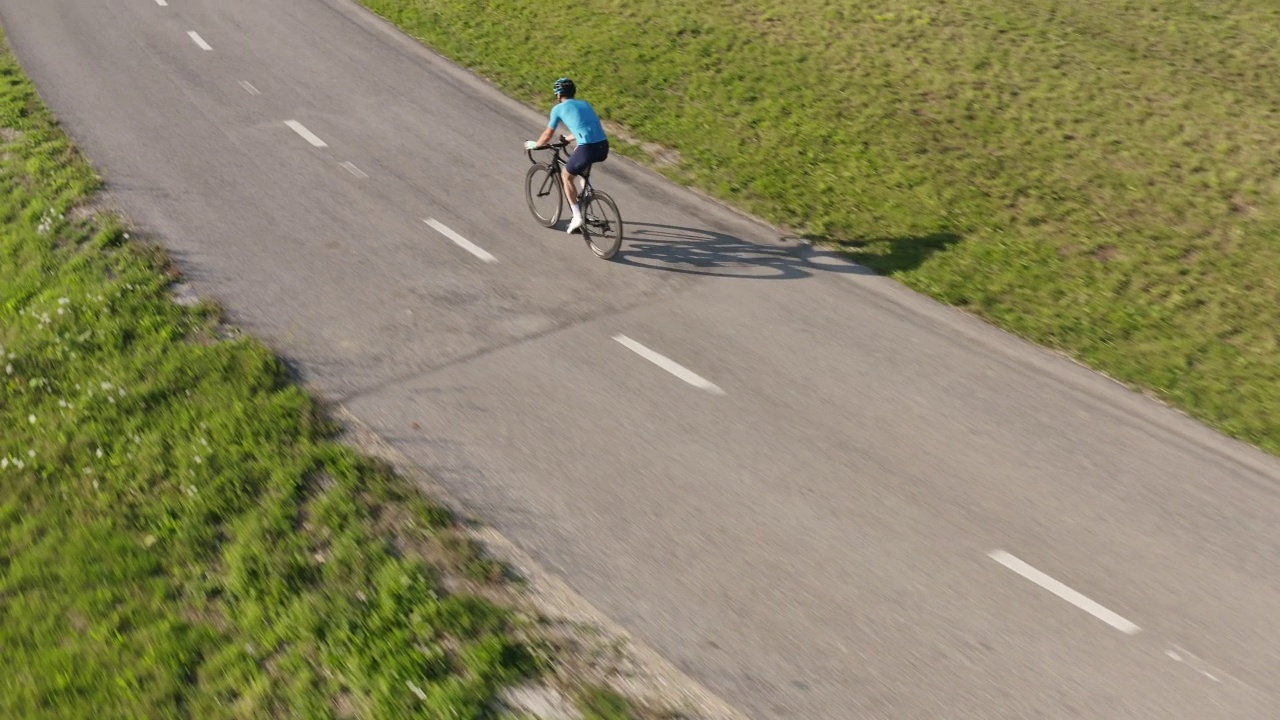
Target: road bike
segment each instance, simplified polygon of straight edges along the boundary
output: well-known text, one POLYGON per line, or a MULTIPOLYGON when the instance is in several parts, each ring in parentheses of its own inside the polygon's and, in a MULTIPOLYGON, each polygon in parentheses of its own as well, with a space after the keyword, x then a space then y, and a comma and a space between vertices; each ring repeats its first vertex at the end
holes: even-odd
MULTIPOLYGON (((561 218, 566 200, 562 185, 562 168, 569 158, 565 149, 571 141, 562 135, 559 141, 526 151, 532 165, 526 175, 526 197, 530 211, 541 225, 549 228, 557 224, 561 218), (547 164, 534 159, 534 150, 552 150, 552 159, 547 164)), ((616 204, 610 196, 594 188, 590 182, 591 165, 584 173, 576 178, 575 184, 584 220, 581 231, 588 246, 598 257, 609 260, 619 251, 623 238, 623 223, 616 204)))

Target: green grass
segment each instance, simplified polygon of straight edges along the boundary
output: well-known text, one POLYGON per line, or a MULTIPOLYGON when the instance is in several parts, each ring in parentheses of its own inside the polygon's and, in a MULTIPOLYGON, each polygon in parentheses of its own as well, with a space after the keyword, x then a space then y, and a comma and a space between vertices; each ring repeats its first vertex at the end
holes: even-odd
POLYGON ((599 687, 594 687, 586 690, 581 693, 578 700, 578 706, 585 720, 635 720, 631 705, 626 698, 611 690, 599 687))
POLYGON ((468 3, 451 0, 362 0, 366 5, 535 107, 548 108, 553 78, 571 74, 586 98, 637 139, 673 148, 680 161, 660 170, 773 221, 843 247, 855 259, 918 289, 1152 391, 1234 436, 1280 452, 1280 63, 1280 5, 1262 0, 1080 0, 957 0, 934 2, 820 0, 752 1, 603 0, 588 4, 538 0, 468 3))
POLYGON ((0 718, 482 718, 500 687, 544 670, 543 651, 518 616, 486 597, 503 595, 488 584, 496 567, 460 535, 449 513, 425 500, 387 469, 340 445, 315 404, 289 380, 280 362, 258 341, 221 339, 215 307, 181 308, 168 298, 174 273, 161 251, 131 239, 110 216, 82 212, 99 182, 59 129, 7 49, 0 52, 0 458, 0 718), (467 583, 466 592, 446 593, 445 580, 467 583))

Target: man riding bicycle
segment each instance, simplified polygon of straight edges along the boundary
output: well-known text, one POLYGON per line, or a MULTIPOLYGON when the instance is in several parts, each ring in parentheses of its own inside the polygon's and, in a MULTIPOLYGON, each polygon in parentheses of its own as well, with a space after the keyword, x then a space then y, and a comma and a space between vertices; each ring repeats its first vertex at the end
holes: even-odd
POLYGON ((574 178, 583 174, 592 164, 605 161, 609 153, 608 139, 598 116, 590 104, 586 101, 575 99, 576 89, 574 82, 568 78, 560 78, 553 85, 558 101, 551 111, 548 125, 537 141, 525 141, 525 149, 532 150, 546 146, 558 125, 563 122, 578 145, 562 170, 562 185, 573 215, 566 232, 573 233, 583 225, 582 211, 578 203, 577 190, 574 184, 574 178))

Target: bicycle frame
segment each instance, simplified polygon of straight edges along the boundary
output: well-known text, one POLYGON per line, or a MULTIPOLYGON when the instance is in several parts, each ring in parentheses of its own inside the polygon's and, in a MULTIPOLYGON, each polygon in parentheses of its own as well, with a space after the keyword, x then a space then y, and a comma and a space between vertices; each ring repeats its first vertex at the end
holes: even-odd
MULTIPOLYGON (((533 156, 534 150, 544 150, 549 149, 553 151, 552 158, 549 164, 558 179, 562 176, 563 168, 569 159, 566 149, 570 143, 569 139, 562 135, 559 141, 525 151, 532 165, 539 163, 533 156)), ((584 182, 582 190, 578 194, 579 203, 582 203, 593 191, 590 179, 592 164, 578 177, 582 177, 584 182)))

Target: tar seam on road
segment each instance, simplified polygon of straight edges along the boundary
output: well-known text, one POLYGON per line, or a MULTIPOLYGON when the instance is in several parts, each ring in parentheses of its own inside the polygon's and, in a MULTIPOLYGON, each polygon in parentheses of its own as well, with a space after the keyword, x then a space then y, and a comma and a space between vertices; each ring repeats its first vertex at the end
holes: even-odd
POLYGON ((466 239, 451 229, 436 220, 432 218, 428 218, 423 221, 431 227, 452 241, 460 247, 466 250, 482 260, 491 263, 496 262, 497 258, 483 249, 466 239))
POLYGON ((189 37, 194 41, 197 46, 206 51, 211 51, 212 47, 195 31, 193 30, 188 32, 189 37))
POLYGON ((1010 554, 1000 549, 988 553, 991 558, 1002 565, 1071 604, 1089 613, 1118 630, 1130 635, 1135 634, 1141 629, 1135 624, 1010 554))
POLYGON ((369 177, 367 174, 362 171, 350 161, 345 161, 339 164, 357 178, 365 179, 369 177))
POLYGON ((289 120, 284 123, 293 130, 310 144, 316 147, 322 148, 327 147, 326 143, 296 120, 289 120))
POLYGON ((252 95, 259 95, 261 94, 259 90, 249 82, 246 80, 242 80, 240 83, 241 87, 245 89, 245 90, 252 95))
POLYGON ((614 336, 614 340, 673 375, 689 384, 716 395, 725 395, 724 391, 716 385, 685 367, 624 335, 620 334, 614 336))

